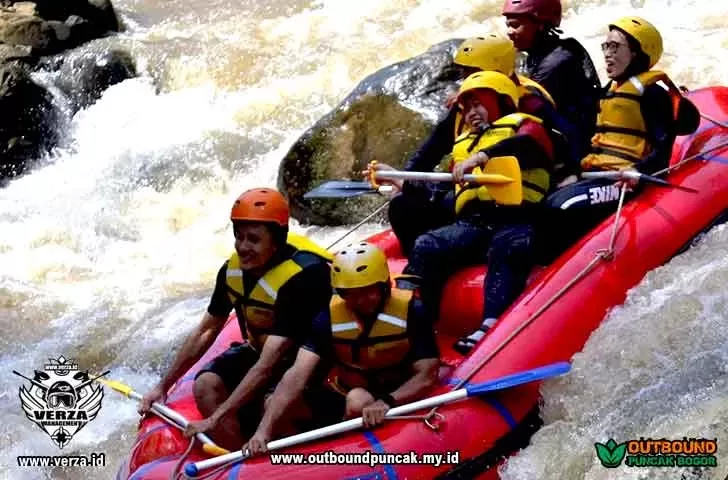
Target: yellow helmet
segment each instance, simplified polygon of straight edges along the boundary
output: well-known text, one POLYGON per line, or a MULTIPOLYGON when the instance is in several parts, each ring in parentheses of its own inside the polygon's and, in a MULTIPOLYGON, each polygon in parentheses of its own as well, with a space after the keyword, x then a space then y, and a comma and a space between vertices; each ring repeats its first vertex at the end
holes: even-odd
POLYGON ((508 76, 513 75, 516 58, 516 50, 511 41, 507 38, 493 34, 486 35, 488 36, 467 39, 462 42, 454 58, 454 63, 466 67, 472 67, 486 71, 490 70, 499 72, 508 76))
POLYGON ((663 43, 661 35, 657 29, 651 23, 640 17, 631 16, 622 18, 609 25, 609 29, 616 28, 621 30, 636 40, 639 44, 641 49, 649 58, 649 68, 652 68, 659 60, 663 52, 663 43))
POLYGON ((507 96, 512 100, 514 105, 518 105, 519 101, 519 93, 518 88, 514 82, 507 76, 501 73, 493 71, 484 71, 474 73, 467 77, 462 84, 458 93, 458 101, 464 93, 477 89, 488 89, 493 90, 499 94, 507 96))
POLYGON ((331 279, 332 287, 338 289, 345 289, 365 287, 381 282, 388 283, 390 278, 389 270, 386 257, 382 251, 374 245, 365 242, 361 242, 348 245, 334 255, 331 272, 331 279))

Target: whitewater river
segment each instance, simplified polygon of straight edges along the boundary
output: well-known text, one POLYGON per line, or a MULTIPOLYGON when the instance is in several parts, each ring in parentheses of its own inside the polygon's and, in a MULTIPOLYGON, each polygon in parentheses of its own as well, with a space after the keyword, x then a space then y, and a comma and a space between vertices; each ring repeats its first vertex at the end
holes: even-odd
MULTIPOLYGON (((374 0, 270 1, 238 0, 115 0, 117 10, 129 28, 117 38, 94 42, 93 50, 121 44, 132 52, 142 76, 110 88, 98 103, 70 118, 64 141, 42 168, 0 190, 0 407, 0 479, 111 479, 133 442, 137 418, 134 404, 108 391, 99 414, 60 454, 106 453, 106 467, 89 470, 19 468, 18 455, 57 455, 60 450, 23 413, 17 393, 22 381, 12 370, 28 375, 62 353, 90 370, 112 369, 112 375, 143 391, 152 386, 180 343, 205 310, 216 272, 233 245, 227 218, 232 200, 245 188, 275 184, 278 163, 298 136, 349 93, 364 77, 382 67, 420 53, 438 41, 502 30, 501 0, 374 0)), ((718 468, 704 478, 723 479, 728 472, 728 421, 728 228, 717 228, 695 248, 652 273, 632 291, 625 306, 615 309, 574 361, 573 375, 544 385, 544 427, 529 446, 502 471, 510 480, 641 478, 673 478, 689 471, 606 469, 595 459, 593 442, 644 437, 718 437, 718 468)), ((660 65, 679 83, 692 88, 727 83, 728 3, 703 0, 568 1, 564 29, 584 42, 603 76, 600 46, 606 21, 633 12, 647 17, 661 28, 667 49, 660 65)), ((307 231, 327 245, 348 229, 311 228, 307 231)), ((358 239, 385 227, 372 223, 358 231, 358 239)))

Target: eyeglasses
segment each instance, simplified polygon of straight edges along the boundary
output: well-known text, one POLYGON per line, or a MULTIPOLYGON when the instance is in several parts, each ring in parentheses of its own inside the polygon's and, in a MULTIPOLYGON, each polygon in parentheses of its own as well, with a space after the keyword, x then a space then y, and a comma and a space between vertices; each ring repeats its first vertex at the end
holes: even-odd
POLYGON ((624 43, 614 42, 615 41, 610 41, 608 42, 603 42, 601 45, 602 52, 605 53, 609 52, 616 53, 619 49, 619 48, 623 46, 627 47, 628 45, 624 43))

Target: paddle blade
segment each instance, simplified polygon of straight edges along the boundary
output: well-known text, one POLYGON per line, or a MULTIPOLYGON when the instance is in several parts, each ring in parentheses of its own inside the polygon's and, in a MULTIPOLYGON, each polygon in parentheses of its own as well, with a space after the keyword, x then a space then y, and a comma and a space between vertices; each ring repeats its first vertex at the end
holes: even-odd
POLYGON ((129 397, 134 390, 129 386, 121 383, 117 381, 100 378, 98 378, 95 380, 114 390, 121 393, 126 396, 129 397))
POLYGON ((466 387, 468 396, 478 395, 492 391, 506 389, 527 383, 561 375, 568 372, 572 366, 567 362, 558 362, 546 366, 533 369, 507 376, 492 381, 488 381, 466 387))
POLYGON ((226 455, 230 453, 230 451, 216 445, 206 444, 202 444, 202 450, 209 455, 214 456, 226 455))
MULTIPOLYGON (((477 174, 472 176, 472 181, 476 183, 487 185, 509 184, 514 182, 514 179, 505 175, 495 174, 477 174)), ((466 174, 465 179, 467 181, 471 181, 466 174)))
POLYGON ((303 195, 303 199, 330 198, 351 198, 370 193, 378 193, 377 189, 372 187, 370 183, 366 181, 327 181, 303 195))
POLYGON ((491 197, 498 203, 504 205, 520 205, 523 199, 522 180, 521 170, 515 155, 490 158, 483 169, 483 174, 500 174, 513 180, 507 183, 494 183, 488 184, 488 191, 491 197))

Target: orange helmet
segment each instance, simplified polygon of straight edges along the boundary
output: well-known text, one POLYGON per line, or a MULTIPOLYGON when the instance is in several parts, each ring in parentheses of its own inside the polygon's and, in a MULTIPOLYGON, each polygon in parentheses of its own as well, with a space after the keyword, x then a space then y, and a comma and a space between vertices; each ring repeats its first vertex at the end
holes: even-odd
POLYGON ((282 227, 287 227, 289 219, 289 208, 286 200, 281 193, 273 189, 265 188, 255 188, 242 193, 237 199, 233 205, 230 217, 231 221, 250 221, 257 222, 274 223, 282 227))

